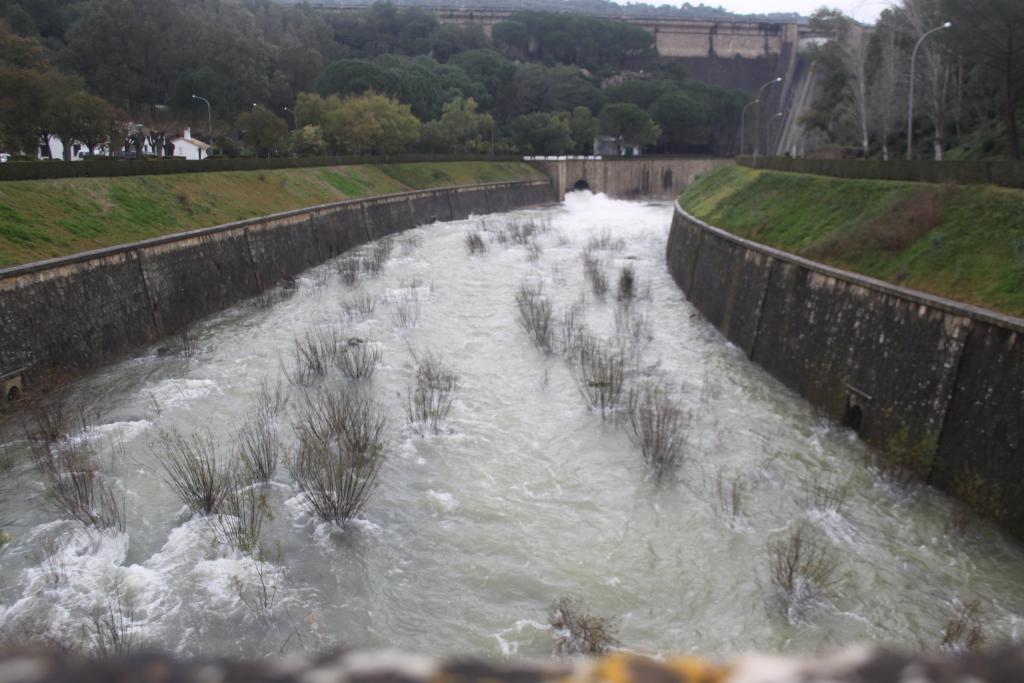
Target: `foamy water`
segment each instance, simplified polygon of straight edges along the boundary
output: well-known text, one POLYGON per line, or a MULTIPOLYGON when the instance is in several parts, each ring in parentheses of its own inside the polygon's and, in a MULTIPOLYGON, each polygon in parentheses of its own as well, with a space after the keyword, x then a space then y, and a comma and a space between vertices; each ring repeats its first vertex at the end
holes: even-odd
MULTIPOLYGON (((576 596, 598 613, 615 617, 623 646, 642 652, 809 651, 832 645, 869 641, 911 647, 934 647, 958 604, 978 599, 989 640, 1018 637, 1024 617, 1024 553, 991 529, 948 534, 949 501, 931 491, 908 496, 877 479, 856 436, 818 418, 807 404, 757 368, 696 314, 666 273, 663 254, 672 211, 668 203, 632 203, 575 192, 560 206, 484 217, 489 251, 469 257, 462 240, 482 219, 430 225, 401 235, 382 275, 346 287, 330 263, 302 275, 296 295, 268 310, 242 304, 194 327, 199 352, 193 358, 165 357, 150 349, 77 382, 72 397, 89 405, 87 429, 71 437, 90 441, 127 503, 126 533, 97 532, 62 519, 41 500, 41 482, 23 457, 16 499, 0 511, 15 539, 0 552, 0 628, 7 634, 42 634, 89 649, 92 617, 109 609, 110 594, 121 594, 137 641, 183 653, 257 655, 334 646, 388 646, 433 653, 471 653, 488 656, 544 656, 552 651, 546 607, 561 595, 576 596), (380 345, 383 358, 368 386, 389 409, 388 452, 377 489, 361 517, 341 531, 311 516, 283 466, 267 493, 275 518, 265 526, 263 559, 256 561, 219 542, 207 519, 191 518, 163 481, 156 443, 163 430, 208 431, 225 443, 254 403, 261 381, 282 382, 295 335, 332 325, 380 345), (634 266, 642 295, 633 314, 650 322, 650 336, 640 330, 634 375, 666 381, 692 416, 686 459, 675 477, 656 481, 622 426, 588 409, 563 357, 538 353, 516 322, 515 291, 523 280, 542 283, 558 314, 588 291, 579 254, 589 239, 608 234, 624 243, 598 251, 612 286, 622 265, 634 266), (769 580, 767 544, 804 522, 839 560, 841 582, 834 594, 794 611, 782 606, 769 580), (414 374, 413 351, 439 354, 460 376, 454 405, 439 434, 424 435, 406 424, 405 409, 414 374), (550 220, 536 261, 521 247, 499 245, 492 238, 509 219, 550 220), (839 511, 818 507, 808 491, 821 481, 849 482, 849 497, 839 511), (370 316, 346 315, 342 302, 357 293, 369 293, 378 301, 370 316), (723 509, 718 482, 742 488, 740 515, 723 509), (396 328, 396 308, 416 299, 419 324, 396 328)), ((616 334, 614 292, 604 302, 588 296, 586 322, 601 337, 616 334)), ((12 423, 0 437, 5 449, 26 453, 23 431, 12 423)), ((287 413, 279 426, 289 448, 296 444, 287 413)))

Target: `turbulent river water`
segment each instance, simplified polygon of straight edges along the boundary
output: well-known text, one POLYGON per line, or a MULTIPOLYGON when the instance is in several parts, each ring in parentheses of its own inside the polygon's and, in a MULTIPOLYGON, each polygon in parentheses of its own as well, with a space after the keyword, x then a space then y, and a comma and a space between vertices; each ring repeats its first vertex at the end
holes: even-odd
MULTIPOLYGON (((1019 637, 1024 623, 1024 553, 991 528, 950 532, 951 504, 933 491, 906 492, 880 479, 857 436, 822 419, 806 403, 757 368, 691 308, 667 273, 663 258, 672 206, 572 193, 562 205, 425 226, 399 236, 383 272, 347 286, 332 262, 301 275, 293 296, 268 308, 247 302, 194 326, 195 355, 160 354, 155 347, 74 383, 69 400, 85 407, 89 428, 70 438, 89 442, 126 502, 128 530, 99 532, 63 519, 46 503, 21 425, 8 421, 0 441, 18 460, 16 493, 0 512, 13 539, 0 553, 0 628, 7 639, 48 639, 90 649, 96 621, 121 624, 138 643, 188 654, 260 655, 304 648, 391 646, 420 652, 543 657, 553 650, 546 609, 558 596, 575 596, 593 612, 614 618, 621 646, 641 652, 789 652, 871 641, 916 648, 937 646, 949 617, 975 600, 988 640, 1019 637), (158 459, 161 432, 207 432, 225 444, 253 405, 261 382, 280 382, 293 401, 302 392, 285 378, 295 336, 332 327, 379 345, 383 359, 365 387, 390 410, 387 454, 374 495, 356 521, 339 530, 309 515, 284 466, 266 491, 274 517, 263 529, 263 561, 257 562, 219 542, 207 519, 191 517, 166 485, 158 459), (655 478, 621 423, 589 410, 563 354, 543 355, 517 325, 516 291, 522 282, 541 283, 556 312, 586 297, 585 322, 599 337, 631 336, 638 353, 630 376, 662 379, 691 418, 683 463, 673 475, 655 478), (835 589, 798 609, 780 597, 770 577, 771 544, 800 526, 838 562, 835 589), (414 354, 435 353, 459 375, 454 404, 438 435, 409 427, 405 409, 415 373, 414 354), (620 270, 632 264, 638 285, 626 335, 613 290, 620 270), (604 302, 592 294, 580 260, 589 241, 613 288, 604 302), (550 225, 528 248, 496 240, 504 225, 529 220, 550 225), (849 494, 838 510, 815 503, 814 486, 845 482, 849 494), (372 296, 377 304, 370 314, 347 313, 343 305, 358 293, 372 296), (488 252, 470 256, 464 238, 480 229, 488 252)), ((287 448, 296 444, 287 409, 277 425, 287 448)))

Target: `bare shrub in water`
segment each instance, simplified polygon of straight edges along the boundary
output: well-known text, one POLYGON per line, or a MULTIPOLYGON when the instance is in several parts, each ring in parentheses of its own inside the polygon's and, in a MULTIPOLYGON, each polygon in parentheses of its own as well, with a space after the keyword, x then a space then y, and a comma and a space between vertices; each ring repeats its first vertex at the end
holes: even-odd
POLYGON ((626 377, 626 356, 622 349, 606 342, 598 340, 588 334, 581 338, 572 371, 581 392, 590 407, 601 412, 602 417, 606 418, 620 405, 626 377))
POLYGON ((584 247, 588 251, 604 250, 614 252, 623 250, 625 247, 625 241, 621 238, 614 238, 609 230, 605 229, 599 235, 591 236, 584 247))
POLYGON ((747 485, 742 475, 735 475, 727 480, 719 470, 716 477, 717 504, 719 515, 725 519, 734 521, 744 515, 747 485))
POLYGON ((422 425, 431 432, 438 432, 440 424, 450 411, 458 384, 458 375, 445 365, 437 356, 428 353, 416 359, 415 385, 410 394, 407 409, 408 421, 414 425, 422 425))
POLYGON ((249 482, 262 484, 270 482, 275 475, 281 458, 283 448, 278 432, 277 421, 283 413, 287 400, 280 385, 271 386, 264 381, 260 386, 255 407, 247 414, 235 435, 238 465, 243 476, 249 482))
POLYGON ((293 344, 293 364, 291 370, 286 372, 288 378, 293 384, 306 385, 326 375, 329 368, 336 364, 344 342, 340 330, 333 328, 319 328, 313 331, 307 331, 302 335, 295 338, 293 344))
POLYGON ((912 440, 907 429, 903 428, 889 439, 881 448, 874 452, 874 462, 883 478, 900 488, 909 489, 927 480, 934 461, 935 443, 933 439, 912 440))
POLYGON ((567 657, 582 655, 603 655, 621 644, 616 636, 616 624, 612 619, 588 613, 580 601, 563 595, 548 607, 548 622, 553 632, 554 644, 554 656, 567 657))
POLYGON ((389 317, 393 325, 398 328, 408 328, 415 327, 419 322, 421 310, 420 304, 418 300, 414 298, 400 300, 395 302, 389 311, 389 317))
POLYGON ((364 316, 372 314, 375 310, 376 306, 376 300, 374 296, 368 293, 359 293, 345 299, 342 303, 342 309, 348 317, 364 316))
POLYGON ((628 432, 631 442, 640 450, 645 461, 660 475, 678 466, 684 457, 690 420, 690 415, 675 405, 668 390, 661 384, 647 382, 631 388, 627 400, 628 432))
POLYGON ((550 301, 543 293, 542 284, 531 285, 524 282, 520 286, 515 295, 518 312, 518 322, 521 328, 529 335, 535 346, 545 353, 551 353, 553 340, 552 307, 550 301))
POLYGON ((849 493, 849 483, 844 481, 830 480, 815 480, 810 489, 809 504, 820 511, 840 513, 849 493))
POLYGON ((525 245, 527 257, 528 260, 535 262, 539 260, 543 253, 543 248, 539 242, 535 240, 531 240, 525 245))
POLYGON ((583 299, 563 308, 562 318, 559 324, 560 341, 563 352, 571 358, 575 357, 581 336, 587 334, 585 319, 586 303, 583 299))
POLYGON ((811 600, 827 598, 840 583, 838 562, 832 555, 827 545, 811 535, 808 527, 800 525, 785 537, 768 543, 771 582, 786 599, 793 603, 801 603, 811 600))
POLYGON ((980 617, 980 607, 978 601, 974 600, 966 603, 958 603, 956 612, 949 620, 945 626, 940 644, 941 649, 960 654, 977 651, 984 645, 985 640, 980 617))
POLYGON ((294 286, 283 286, 269 287, 261 291, 253 300, 257 308, 264 309, 268 309, 279 303, 284 301, 293 296, 296 290, 294 286))
POLYGON ((198 353, 198 338, 191 328, 185 328, 175 335, 174 340, 174 347, 180 356, 186 358, 192 358, 198 353))
POLYGON ((210 434, 197 433, 187 437, 176 431, 162 432, 158 440, 159 456, 164 481, 185 505, 194 513, 205 515, 221 512, 225 498, 232 488, 232 476, 225 466, 219 463, 217 444, 210 434))
POLYGON ((618 280, 617 291, 617 301, 627 304, 632 302, 635 296, 636 286, 636 280, 634 270, 632 265, 626 265, 621 269, 618 280))
POLYGON ((394 246, 394 240, 390 237, 386 237, 374 242, 362 264, 364 271, 374 277, 379 276, 382 271, 384 266, 390 258, 393 252, 394 246))
POLYGON ((602 301, 604 300, 609 288, 608 280, 604 270, 604 266, 600 259, 594 255, 592 251, 587 250, 583 252, 582 258, 585 276, 590 284, 591 291, 595 298, 602 301))
POLYGON ((371 377, 377 364, 382 360, 382 353, 380 347, 371 340, 352 337, 345 342, 340 351, 337 360, 338 366, 346 377, 355 380, 365 379, 371 377))
POLYGON ((354 256, 348 255, 337 260, 334 265, 344 284, 348 286, 352 286, 357 282, 361 269, 360 261, 354 256))
POLYGON ((236 477, 224 498, 220 513, 211 519, 213 528, 220 540, 244 554, 252 556, 258 552, 264 523, 273 518, 266 493, 256 487, 243 476, 236 477))
POLYGON ((480 232, 474 231, 467 234, 465 238, 465 245, 468 253, 471 255, 485 254, 487 251, 487 245, 480 232))
POLYGON ((101 473, 94 453, 86 442, 80 440, 55 443, 43 448, 33 449, 33 464, 43 483, 43 496, 50 505, 61 514, 89 527, 125 531, 126 517, 123 497, 119 495, 112 482, 101 473))
POLYGON ((299 405, 294 426, 299 442, 298 451, 289 463, 289 468, 310 511, 324 521, 342 525, 357 515, 364 507, 375 487, 384 456, 387 420, 385 408, 371 398, 357 391, 346 391, 338 387, 327 387, 306 395, 299 405))
POLYGON ((27 421, 25 425, 26 436, 29 440, 40 442, 44 445, 49 445, 64 440, 72 427, 76 411, 68 400, 64 389, 59 388, 46 395, 26 400, 27 412, 27 421))
POLYGON ((101 659, 126 657, 136 649, 137 641, 134 625, 135 619, 135 602, 127 593, 121 578, 117 576, 106 590, 105 606, 91 615, 91 628, 90 637, 93 655, 101 659))

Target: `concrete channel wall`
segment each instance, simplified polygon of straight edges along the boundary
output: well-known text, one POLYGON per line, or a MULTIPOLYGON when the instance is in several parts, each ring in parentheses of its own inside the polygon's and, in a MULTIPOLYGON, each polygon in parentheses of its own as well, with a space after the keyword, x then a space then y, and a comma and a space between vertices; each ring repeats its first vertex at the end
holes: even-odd
POLYGON ((689 216, 677 203, 667 247, 667 263, 672 276, 694 306, 729 339, 766 370, 833 417, 856 429, 869 444, 883 449, 899 442, 924 453, 931 483, 996 521, 1019 538, 1024 538, 1024 319, 1010 317, 836 269, 737 237, 689 216))
POLYGON ((486 184, 407 192, 316 206, 0 270, 0 375, 33 376, 52 369, 69 375, 114 360, 131 349, 184 329, 191 323, 274 286, 281 279, 292 276, 370 240, 430 222, 464 219, 472 214, 483 214, 556 201, 554 189, 548 180, 486 184))

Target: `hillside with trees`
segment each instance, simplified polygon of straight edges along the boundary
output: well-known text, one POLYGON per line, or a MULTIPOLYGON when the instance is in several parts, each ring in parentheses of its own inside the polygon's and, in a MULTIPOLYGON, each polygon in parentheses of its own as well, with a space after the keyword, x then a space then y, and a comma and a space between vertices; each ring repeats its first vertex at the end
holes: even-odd
POLYGON ((587 153, 596 134, 608 135, 622 146, 669 153, 732 153, 743 95, 689 79, 682 70, 658 59, 650 33, 618 21, 572 14, 523 11, 496 25, 492 42, 480 29, 443 25, 424 10, 377 3, 361 11, 325 12, 303 5, 224 0, 0 0, 0 150, 30 155, 53 139, 77 143, 96 152, 165 155, 170 139, 188 126, 196 138, 207 140, 212 127, 214 152, 223 155, 293 155, 476 152, 587 153))
POLYGON ((821 88, 812 108, 804 118, 805 125, 824 134, 830 143, 855 149, 860 156, 890 158, 906 156, 909 73, 914 48, 919 42, 914 83, 914 131, 912 142, 914 158, 1020 158, 1021 111, 1018 102, 1024 90, 1024 2, 1009 0, 904 0, 883 12, 875 27, 868 30, 834 10, 820 10, 810 19, 811 26, 832 40, 813 49, 810 55, 821 76, 821 88), (939 28, 950 21, 950 28, 939 28))

